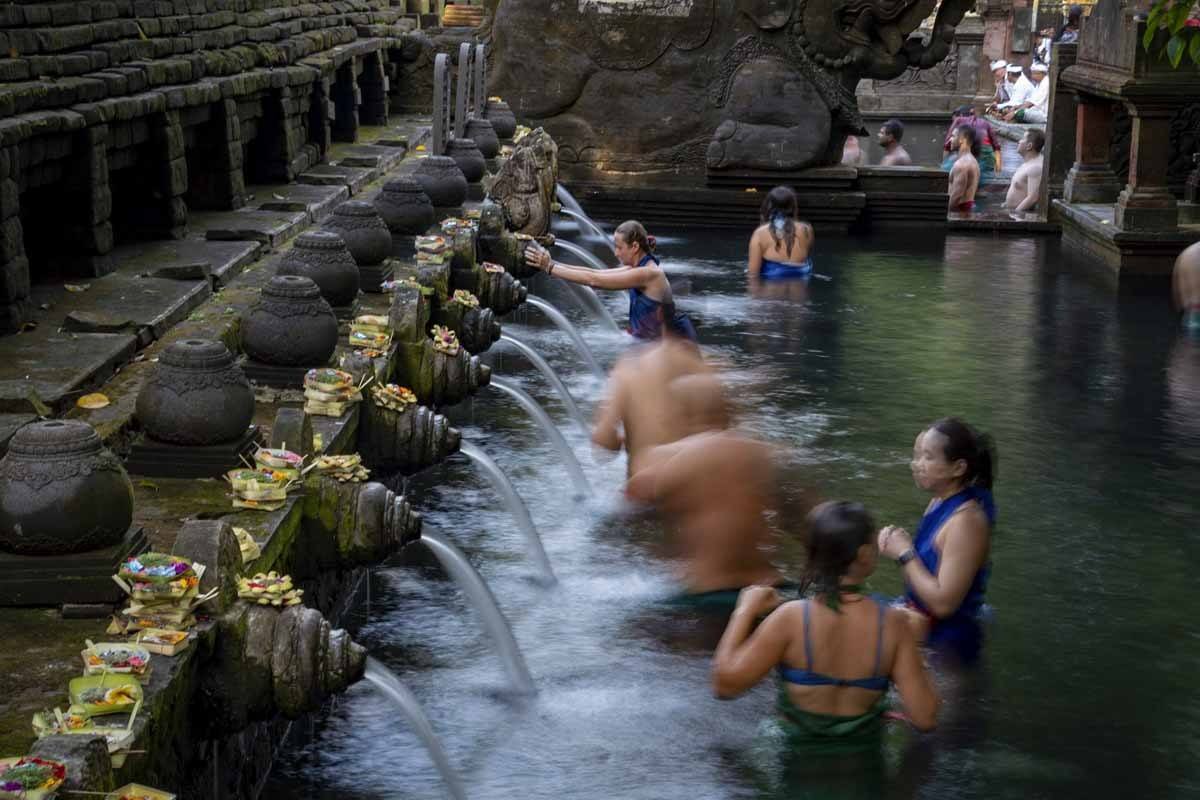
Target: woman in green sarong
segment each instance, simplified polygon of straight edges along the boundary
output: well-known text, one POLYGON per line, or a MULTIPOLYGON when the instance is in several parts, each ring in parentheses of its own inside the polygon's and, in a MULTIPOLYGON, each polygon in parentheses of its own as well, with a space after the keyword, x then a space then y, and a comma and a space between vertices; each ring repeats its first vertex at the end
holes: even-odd
POLYGON ((895 683, 909 721, 921 731, 935 727, 938 701, 905 613, 865 594, 862 584, 874 571, 878 557, 875 524, 861 503, 827 502, 814 509, 808 519, 806 583, 814 590, 811 599, 784 602, 774 588, 757 586, 744 589, 714 656, 712 675, 717 697, 734 698, 760 682, 773 667, 780 675, 779 706, 781 724, 792 744, 840 749, 849 746, 879 746, 889 684, 895 683), (757 619, 769 614, 756 628, 757 619))

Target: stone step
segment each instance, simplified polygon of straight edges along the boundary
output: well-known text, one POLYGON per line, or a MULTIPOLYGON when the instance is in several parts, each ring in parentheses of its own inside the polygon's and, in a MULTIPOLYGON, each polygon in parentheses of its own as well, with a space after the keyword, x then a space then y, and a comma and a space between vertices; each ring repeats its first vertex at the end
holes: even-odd
POLYGON ((282 212, 246 209, 228 212, 194 212, 190 215, 189 228, 209 241, 247 241, 258 242, 269 250, 276 249, 300 233, 310 218, 306 211, 282 212))
POLYGON ((0 356, 0 412, 43 413, 39 403, 57 413, 70 407, 78 397, 99 387, 136 353, 138 338, 132 334, 79 334, 58 332, 56 325, 46 324, 28 332, 4 338, 0 356))
POLYGON ((335 149, 334 160, 338 166, 366 168, 387 171, 391 169, 402 160, 406 152, 406 148, 397 146, 383 146, 375 144, 360 144, 347 147, 338 154, 335 149))
POLYGON ((378 168, 366 168, 323 164, 318 165, 303 173, 297 179, 298 183, 312 185, 335 186, 343 186, 347 187, 351 195, 356 194, 367 184, 380 175, 378 168))
POLYGON ((259 210, 283 212, 305 212, 313 223, 319 222, 329 215, 337 205, 349 199, 350 193, 348 187, 339 185, 331 186, 311 184, 288 184, 249 187, 254 196, 253 202, 259 210))

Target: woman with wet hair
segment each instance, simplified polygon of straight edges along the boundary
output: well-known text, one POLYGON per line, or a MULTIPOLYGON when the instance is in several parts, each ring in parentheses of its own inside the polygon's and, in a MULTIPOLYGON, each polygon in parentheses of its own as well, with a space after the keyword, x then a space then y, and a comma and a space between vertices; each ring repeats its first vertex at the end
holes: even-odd
POLYGON ((526 263, 551 276, 600 289, 613 290, 628 290, 630 303, 630 332, 634 337, 645 340, 661 339, 664 331, 695 341, 697 337, 692 321, 676 310, 669 281, 655 253, 655 241, 638 221, 628 220, 614 230, 614 247, 620 266, 610 270, 598 270, 554 261, 547 250, 535 244, 526 248, 526 263))
POLYGON ((809 255, 814 237, 812 225, 798 219, 798 203, 794 190, 785 186, 777 186, 768 193, 762 204, 760 214, 761 225, 756 229, 750 240, 748 259, 748 271, 751 280, 808 279, 813 271, 809 255))
POLYGON ((914 628, 930 645, 944 646, 967 662, 977 657, 982 640, 980 620, 990 568, 990 540, 997 513, 992 493, 995 471, 994 449, 990 437, 980 434, 959 418, 942 418, 923 430, 915 440, 911 469, 916 486, 933 495, 917 528, 915 540, 904 529, 894 526, 883 527, 878 536, 879 552, 899 564, 907 587, 906 601, 913 614, 914 628))
POLYGON ((878 558, 874 520, 860 503, 836 501, 820 504, 808 516, 806 583, 812 597, 785 603, 773 587, 755 586, 743 590, 714 656, 712 672, 713 687, 719 698, 734 698, 757 684, 775 667, 781 680, 778 702, 782 725, 792 745, 838 743, 854 746, 878 746, 889 686, 894 682, 910 722, 921 731, 935 727, 938 700, 904 612, 866 595, 863 584, 874 571, 878 558))

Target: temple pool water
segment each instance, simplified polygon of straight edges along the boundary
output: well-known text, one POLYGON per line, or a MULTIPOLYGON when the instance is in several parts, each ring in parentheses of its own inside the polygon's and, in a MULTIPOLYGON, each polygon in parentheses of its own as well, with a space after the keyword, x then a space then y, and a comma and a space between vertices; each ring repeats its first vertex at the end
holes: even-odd
MULTIPOLYGON (((513 628, 541 693, 530 700, 507 696, 500 664, 457 588, 424 562, 378 568, 357 638, 416 691, 473 798, 692 800, 702 798, 1163 798, 1200 796, 1200 713, 1192 685, 1200 659, 1194 578, 1200 554, 1196 501, 1200 479, 1200 347, 1178 339, 1165 297, 1118 295, 1075 272, 1054 241, 930 235, 927 239, 820 240, 814 255, 819 279, 772 297, 748 297, 740 238, 687 232, 661 236, 664 261, 712 354, 724 361, 743 405, 743 425, 785 447, 788 484, 867 503, 881 523, 914 524, 925 501, 908 476, 912 440, 924 424, 944 414, 961 414, 997 437, 999 524, 993 545, 992 625, 981 671, 938 679, 946 696, 941 729, 923 738, 894 726, 881 764, 864 765, 831 756, 783 759, 761 723, 771 715, 774 686, 769 682, 736 702, 712 699, 704 626, 654 606, 671 585, 650 533, 621 515, 617 491, 625 466, 595 457, 538 374, 513 355, 493 360, 548 407, 601 492, 585 505, 575 504, 560 460, 531 422, 491 395, 455 412, 456 421, 510 473, 541 531, 560 584, 548 589, 537 584, 519 532, 482 479, 461 459, 412 480, 410 490, 428 522, 464 549, 490 584, 513 628)), ((438 798, 444 793, 423 749, 378 693, 361 684, 344 696, 280 762, 263 796, 306 798, 438 798)), ((534 315, 505 322, 505 329, 541 348, 587 408, 602 392, 562 335, 534 315)), ((593 323, 584 335, 607 363, 625 345, 593 323)), ((872 588, 892 595, 900 589, 894 566, 882 564, 872 588)), ((564 294, 561 306, 583 321, 564 294)))

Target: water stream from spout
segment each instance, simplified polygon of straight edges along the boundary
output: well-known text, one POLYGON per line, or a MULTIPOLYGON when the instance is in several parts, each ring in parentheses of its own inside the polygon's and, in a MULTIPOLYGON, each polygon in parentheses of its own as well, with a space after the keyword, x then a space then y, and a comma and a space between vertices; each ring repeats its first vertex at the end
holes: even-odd
POLYGON ((582 215, 587 216, 578 201, 574 197, 561 183, 557 183, 555 189, 555 195, 560 204, 563 208, 572 210, 582 215))
POLYGON ((540 310, 558 327, 569 336, 577 350, 596 376, 603 381, 607 375, 595 355, 572 323, 556 308, 545 300, 532 295, 527 295, 527 304, 540 310))
MULTIPOLYGON (((621 328, 609 310, 604 304, 592 287, 580 284, 568 283, 569 287, 581 298, 586 306, 593 312, 595 316, 603 321, 615 331, 622 332, 621 328)), ((601 270, 610 268, 606 264, 591 252, 571 242, 556 239, 554 244, 583 260, 592 268, 601 270)))
POLYGON ((585 436, 590 436, 590 424, 571 394, 568 388, 549 363, 539 353, 526 343, 508 334, 502 334, 499 341, 509 344, 517 350, 538 369, 560 396, 568 412, 585 436))
POLYGON ((546 583, 551 584, 557 582, 539 534, 534 524, 528 508, 505 473, 488 454, 471 442, 463 441, 460 446, 460 452, 467 457, 479 467, 499 494, 525 536, 530 556, 536 563, 546 583))
POLYGON ((421 705, 408 687, 403 684, 392 671, 374 658, 367 657, 364 679, 376 687, 393 701, 412 729, 420 739, 445 783, 449 796, 457 800, 466 800, 467 795, 461 780, 450 763, 448 756, 421 705))
POLYGON ((572 242, 556 238, 553 244, 584 260, 588 266, 600 270, 610 269, 611 267, 591 252, 584 248, 577 245, 572 242))
POLYGON ((500 610, 491 590, 460 549, 438 533, 431 532, 426 526, 421 535, 420 542, 430 550, 453 580, 458 584, 479 615, 484 628, 494 643, 514 690, 522 695, 532 695, 537 691, 524 658, 518 646, 509 623, 500 610))
POLYGON ((576 456, 565 439, 543 407, 530 395, 519 387, 498 376, 493 376, 489 385, 513 398, 534 420, 558 451, 578 492, 585 496, 591 495, 591 487, 576 456))
MULTIPOLYGON (((615 252, 615 247, 609 236, 585 214, 581 212, 577 212, 566 208, 562 208, 560 213, 571 218, 591 232, 598 238, 605 242, 610 251, 615 252)), ((588 234, 584 232, 585 237, 588 234)))

